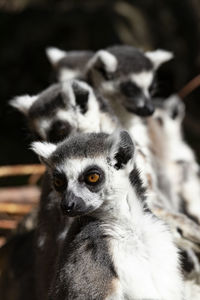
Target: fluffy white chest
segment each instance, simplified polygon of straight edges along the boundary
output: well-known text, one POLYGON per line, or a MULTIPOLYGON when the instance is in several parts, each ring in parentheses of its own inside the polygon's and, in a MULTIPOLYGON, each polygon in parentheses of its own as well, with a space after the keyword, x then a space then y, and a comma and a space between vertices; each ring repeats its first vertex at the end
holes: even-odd
POLYGON ((113 254, 113 258, 116 270, 119 277, 121 290, 124 298, 130 299, 141 299, 145 298, 152 299, 161 299, 161 296, 157 290, 154 282, 153 282, 151 266, 149 264, 148 253, 141 243, 137 238, 130 238, 130 235, 128 239, 118 239, 111 242, 113 254))
MULTIPOLYGON (((168 233, 166 237, 160 232, 153 231, 149 239, 146 233, 140 235, 130 231, 122 237, 116 237, 110 240, 110 248, 115 268, 118 275, 120 300, 150 299, 153 300, 178 300, 182 299, 181 286, 181 280, 180 275, 177 269, 177 257, 175 249, 168 238, 168 233), (166 245, 169 246, 166 250, 166 245)), ((151 232, 151 228, 148 234, 151 232)))

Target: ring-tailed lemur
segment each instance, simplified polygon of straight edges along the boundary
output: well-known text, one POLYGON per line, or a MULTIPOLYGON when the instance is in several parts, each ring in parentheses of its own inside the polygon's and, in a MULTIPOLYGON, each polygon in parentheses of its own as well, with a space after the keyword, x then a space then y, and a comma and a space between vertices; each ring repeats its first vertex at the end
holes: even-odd
POLYGON ((110 133, 118 126, 118 122, 112 111, 101 96, 94 91, 89 85, 84 82, 75 79, 60 83, 54 84, 39 94, 32 96, 26 95, 17 97, 10 101, 10 105, 16 108, 25 115, 32 133, 39 139, 52 142, 59 142, 69 135, 73 134, 75 132, 95 132, 104 131, 110 133))
POLYGON ((154 101, 156 108, 156 112, 152 119, 160 129, 158 133, 158 140, 154 144, 154 150, 157 151, 157 155, 161 157, 162 163, 164 164, 166 172, 168 172, 170 177, 172 180, 177 193, 180 195, 182 205, 179 209, 193 217, 200 223, 200 186, 199 167, 192 149, 186 143, 183 138, 182 129, 182 124, 185 109, 183 101, 176 95, 171 95, 167 100, 159 99, 155 99, 154 101))
POLYGON ((86 67, 85 76, 89 83, 101 92, 110 101, 117 116, 124 121, 123 127, 127 128, 127 124, 132 118, 132 113, 143 117, 152 115, 154 111, 154 108, 151 97, 151 89, 154 82, 155 74, 159 66, 171 59, 174 55, 172 53, 164 50, 158 50, 150 52, 143 52, 138 49, 131 46, 113 46, 103 50, 99 50, 89 61, 86 67))
POLYGON ((56 73, 58 80, 62 82, 71 79, 78 78, 82 78, 83 72, 87 63, 91 59, 94 54, 93 52, 88 50, 76 51, 64 51, 54 47, 50 47, 46 49, 46 54, 56 73))
POLYGON ((52 179, 53 191, 55 197, 66 215, 74 219, 60 252, 57 263, 57 272, 52 284, 49 299, 58 300, 75 299, 86 300, 90 299, 95 300, 150 299, 183 300, 183 286, 179 266, 177 250, 173 243, 172 238, 168 229, 163 222, 146 212, 143 206, 143 201, 146 196, 134 158, 135 146, 126 130, 110 135, 104 133, 78 134, 69 138, 57 145, 38 142, 33 143, 32 148, 39 156, 41 160, 46 166, 52 179))
POLYGON ((157 197, 157 204, 163 206, 168 209, 178 210, 178 198, 166 175, 161 169, 159 159, 151 152, 152 146, 149 131, 147 118, 142 118, 138 116, 150 116, 154 111, 153 103, 150 95, 150 91, 156 71, 159 66, 174 57, 171 52, 160 50, 145 53, 137 49, 130 46, 115 46, 97 52, 88 63, 85 76, 91 84, 101 92, 109 102, 114 110, 122 125, 131 135, 138 145, 138 149, 141 154, 138 163, 140 169, 142 173, 142 178, 149 187, 150 191, 154 191, 157 195, 155 202, 157 197), (166 195, 161 191, 161 187, 159 187, 159 176, 162 176, 162 181, 168 189, 165 189, 166 195))
MULTIPOLYGON (((96 94, 90 86, 83 82, 76 80, 72 80, 61 83, 55 84, 41 93, 35 96, 24 96, 18 97, 11 101, 11 105, 15 107, 25 115, 29 124, 31 130, 41 140, 53 142, 58 142, 63 140, 64 138, 77 132, 97 132, 104 131, 108 133, 113 131, 119 126, 117 120, 105 102, 103 98, 96 94)), ((55 259, 59 250, 59 245, 69 228, 69 224, 64 223, 58 204, 52 192, 50 185, 50 179, 46 173, 43 180, 41 200, 40 203, 36 236, 36 269, 38 270, 37 283, 37 287, 38 299, 46 299, 51 277, 54 271, 55 259)))

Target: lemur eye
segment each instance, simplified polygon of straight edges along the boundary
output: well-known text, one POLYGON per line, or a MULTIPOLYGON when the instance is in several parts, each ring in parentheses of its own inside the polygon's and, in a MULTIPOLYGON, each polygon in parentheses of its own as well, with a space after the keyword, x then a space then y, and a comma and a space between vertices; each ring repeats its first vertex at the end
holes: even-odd
POLYGON ((120 88, 122 93, 127 97, 133 97, 139 95, 141 93, 141 89, 133 82, 129 80, 130 81, 125 81, 120 84, 120 88))
POLYGON ((62 179, 57 178, 55 179, 54 180, 54 184, 56 187, 60 187, 63 186, 64 182, 62 179))
POLYGON ((62 189, 66 188, 67 184, 67 182, 65 178, 63 176, 63 178, 60 176, 54 176, 53 181, 54 188, 59 191, 64 190, 62 189))
POLYGON ((87 175, 86 174, 85 181, 87 184, 94 184, 98 182, 100 178, 100 174, 96 173, 92 173, 87 175))

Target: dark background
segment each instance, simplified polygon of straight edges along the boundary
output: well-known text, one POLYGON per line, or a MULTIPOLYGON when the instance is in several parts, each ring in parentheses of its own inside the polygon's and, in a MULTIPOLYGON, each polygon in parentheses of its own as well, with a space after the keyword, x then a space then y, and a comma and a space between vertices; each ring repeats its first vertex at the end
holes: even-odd
MULTIPOLYGON (((114 44, 130 44, 147 50, 158 48, 162 48, 173 51, 176 57, 173 61, 161 68, 158 75, 160 82, 160 94, 166 96, 172 92, 177 92, 191 79, 199 73, 200 61, 200 0, 137 0, 133 1, 91 0, 58 1, 32 0, 0 0, 0 115, 0 165, 37 162, 36 158, 28 149, 30 139, 24 118, 20 114, 8 106, 8 101, 16 95, 27 94, 35 94, 47 87, 52 80, 51 68, 45 56, 44 50, 46 46, 56 46, 66 50, 81 49, 91 49, 96 50, 114 44)), ((200 109, 200 88, 184 99, 187 112, 184 124, 184 129, 187 139, 199 157, 200 151, 200 129, 199 125, 200 109)))

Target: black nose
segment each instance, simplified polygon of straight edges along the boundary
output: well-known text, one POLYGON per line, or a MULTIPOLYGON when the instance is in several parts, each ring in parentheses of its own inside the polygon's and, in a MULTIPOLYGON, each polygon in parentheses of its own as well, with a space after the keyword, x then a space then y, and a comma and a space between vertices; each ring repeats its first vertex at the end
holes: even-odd
POLYGON ((72 212, 75 207, 75 202, 71 201, 72 202, 62 201, 61 203, 61 207, 62 211, 64 214, 68 214, 72 212))
POLYGON ((144 105, 140 106, 139 105, 136 109, 136 114, 140 115, 138 116, 143 116, 145 117, 150 116, 154 113, 155 109, 152 103, 150 102, 148 103, 144 103, 144 105))
POLYGON ((77 197, 73 192, 69 191, 63 198, 60 205, 62 210, 63 214, 67 215, 72 216, 80 215, 85 212, 86 206, 86 205, 82 198, 81 197, 77 197))

